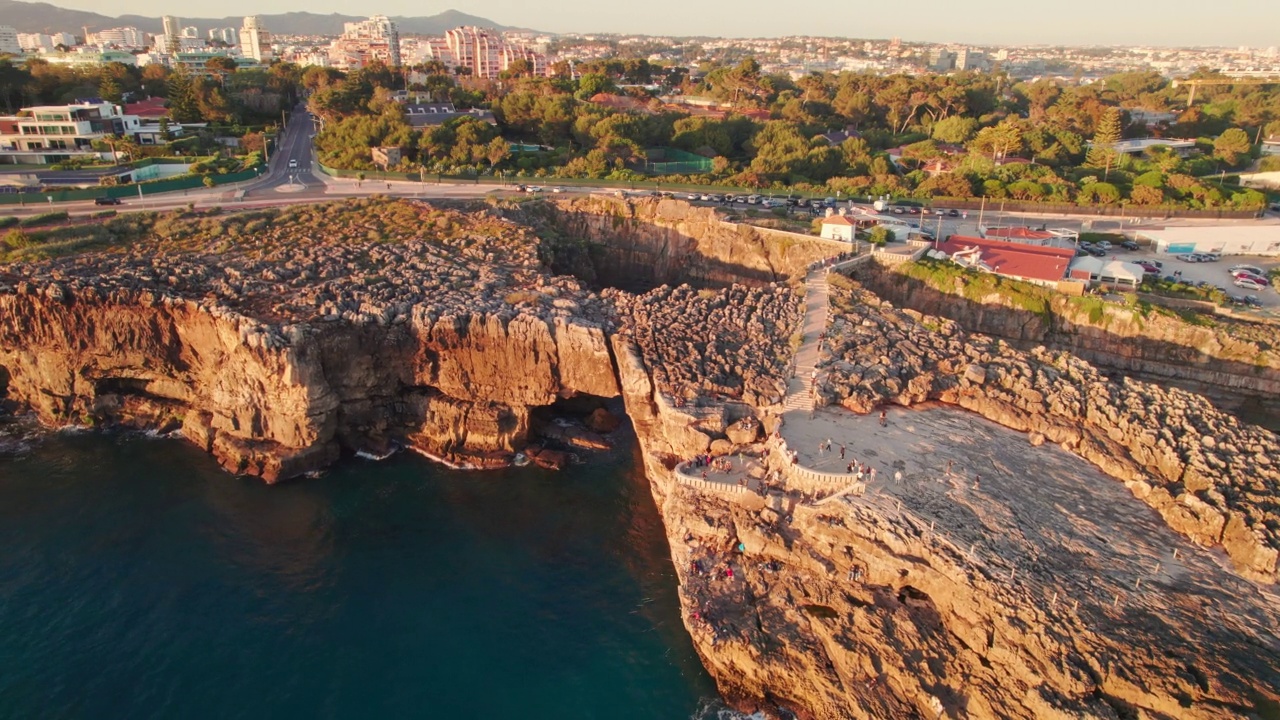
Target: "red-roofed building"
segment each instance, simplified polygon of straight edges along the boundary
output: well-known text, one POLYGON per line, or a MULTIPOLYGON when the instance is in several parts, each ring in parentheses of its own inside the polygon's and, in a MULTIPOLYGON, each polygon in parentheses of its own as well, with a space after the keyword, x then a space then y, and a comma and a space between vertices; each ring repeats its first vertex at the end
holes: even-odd
POLYGON ((984 238, 995 239, 1032 244, 1043 244, 1057 236, 1052 233, 1019 226, 1011 226, 1009 227, 983 227, 979 228, 981 234, 984 238))
POLYGON ((821 237, 831 239, 852 242, 856 228, 856 223, 847 216, 835 214, 824 218, 821 223, 821 237))
POLYGON ((956 235, 952 235, 946 241, 939 244, 937 249, 947 254, 958 264, 1015 279, 1052 287, 1064 279, 1075 253, 1072 249, 1051 247, 956 235))
POLYGON ((138 116, 143 119, 157 120, 168 116, 168 110, 165 106, 166 101, 164 98, 154 97, 135 103, 130 103, 125 106, 125 114, 138 116))
POLYGON ((588 99, 590 103, 621 112, 636 112, 651 115, 655 114, 648 106, 647 102, 634 97, 601 92, 588 99))

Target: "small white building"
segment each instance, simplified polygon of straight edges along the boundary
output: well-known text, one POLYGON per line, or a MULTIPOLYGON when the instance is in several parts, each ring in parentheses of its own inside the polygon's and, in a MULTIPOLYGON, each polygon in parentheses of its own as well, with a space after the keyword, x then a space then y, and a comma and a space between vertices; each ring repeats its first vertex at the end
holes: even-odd
POLYGON ((1076 257, 1071 263, 1068 273, 1069 279, 1085 281, 1093 285, 1102 285, 1130 290, 1141 284, 1144 274, 1142 267, 1132 262, 1087 256, 1076 257))
POLYGON ((1269 224, 1257 223, 1245 225, 1181 227, 1138 232, 1138 237, 1150 240, 1155 251, 1159 253, 1181 254, 1186 253, 1219 253, 1225 255, 1255 255, 1280 256, 1280 224, 1269 224))
POLYGON ((855 222, 845 215, 831 215, 822 219, 820 236, 824 238, 849 242, 853 241, 856 228, 855 222))
POLYGON ((1195 151, 1196 145, 1194 140, 1157 138, 1140 138, 1120 141, 1112 145, 1112 149, 1124 154, 1141 155, 1151 148, 1159 146, 1165 146, 1176 155, 1185 157, 1195 151))

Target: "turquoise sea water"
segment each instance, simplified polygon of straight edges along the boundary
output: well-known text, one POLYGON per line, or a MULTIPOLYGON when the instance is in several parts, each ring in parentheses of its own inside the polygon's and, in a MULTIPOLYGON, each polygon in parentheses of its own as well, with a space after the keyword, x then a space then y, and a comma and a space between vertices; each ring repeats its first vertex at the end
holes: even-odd
POLYGON ((272 487, 222 473, 210 458, 177 440, 87 433, 55 436, 19 457, 0 458, 0 718, 686 718, 706 715, 715 691, 679 621, 667 544, 632 443, 606 457, 556 473, 527 469, 482 473, 451 472, 408 453, 380 463, 350 460, 319 477, 272 487))

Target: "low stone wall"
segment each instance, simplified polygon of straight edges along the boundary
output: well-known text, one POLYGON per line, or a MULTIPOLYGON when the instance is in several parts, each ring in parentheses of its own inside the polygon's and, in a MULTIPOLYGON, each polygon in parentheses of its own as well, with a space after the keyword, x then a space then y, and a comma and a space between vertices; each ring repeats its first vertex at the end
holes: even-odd
POLYGON ((683 462, 676 466, 674 474, 680 484, 698 491, 725 494, 733 496, 745 495, 750 492, 749 488, 740 485, 716 482, 702 479, 699 475, 691 473, 689 462, 683 462))

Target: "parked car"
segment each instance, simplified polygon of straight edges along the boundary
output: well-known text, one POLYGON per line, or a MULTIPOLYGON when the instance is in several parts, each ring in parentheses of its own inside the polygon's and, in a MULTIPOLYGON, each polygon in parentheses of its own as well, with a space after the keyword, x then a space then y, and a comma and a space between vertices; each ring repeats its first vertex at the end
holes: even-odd
POLYGON ((1138 264, 1143 270, 1145 274, 1159 274, 1162 269, 1148 262, 1140 262, 1136 264, 1138 264))
POLYGON ((1248 290, 1258 291, 1262 290, 1267 286, 1249 278, 1238 278, 1233 284, 1238 287, 1248 290))
POLYGON ((1215 262, 1220 261, 1222 257, 1221 253, 1215 252, 1208 253, 1201 253, 1201 262, 1215 262))
POLYGON ((1078 257, 1088 256, 1090 254, 1089 251, 1082 247, 1078 247, 1075 252, 1075 256, 1078 257))
POLYGON ((960 211, 954 208, 947 211, 947 215, 953 218, 960 217, 960 211))
POLYGON ((1243 273, 1232 276, 1234 280, 1246 280, 1266 286, 1269 282, 1265 277, 1244 273, 1243 273))
POLYGON ((1163 268, 1163 263, 1161 261, 1150 259, 1142 261, 1157 268, 1163 268))
POLYGON ((1241 264, 1229 268, 1229 272, 1233 274, 1238 271, 1244 271, 1254 275, 1262 276, 1265 275, 1263 270, 1255 266, 1241 264))
POLYGON ((1108 253, 1108 251, 1100 247, 1095 246, 1095 247, 1086 250, 1095 257, 1105 257, 1108 253))
POLYGON ((1190 263, 1199 262, 1198 256, 1193 253, 1183 253, 1176 256, 1178 260, 1190 263))
POLYGON ((894 206, 892 209, 892 213, 898 215, 904 214, 907 211, 903 207, 899 206, 894 206))
POLYGON ((122 201, 118 198, 110 197, 99 197, 94 200, 95 205, 104 206, 112 206, 121 205, 122 201))
POLYGON ((1126 250, 1131 250, 1135 251, 1140 249, 1140 246, 1135 241, 1131 240, 1126 240, 1120 243, 1120 247, 1126 250))
POLYGON ((1258 297, 1254 295, 1246 295, 1243 299, 1246 304, 1255 307, 1261 307, 1262 304, 1258 297))
POLYGON ((1109 241, 1105 240, 1100 240, 1095 243, 1095 246, 1100 248, 1106 251, 1110 251, 1113 246, 1109 241))

